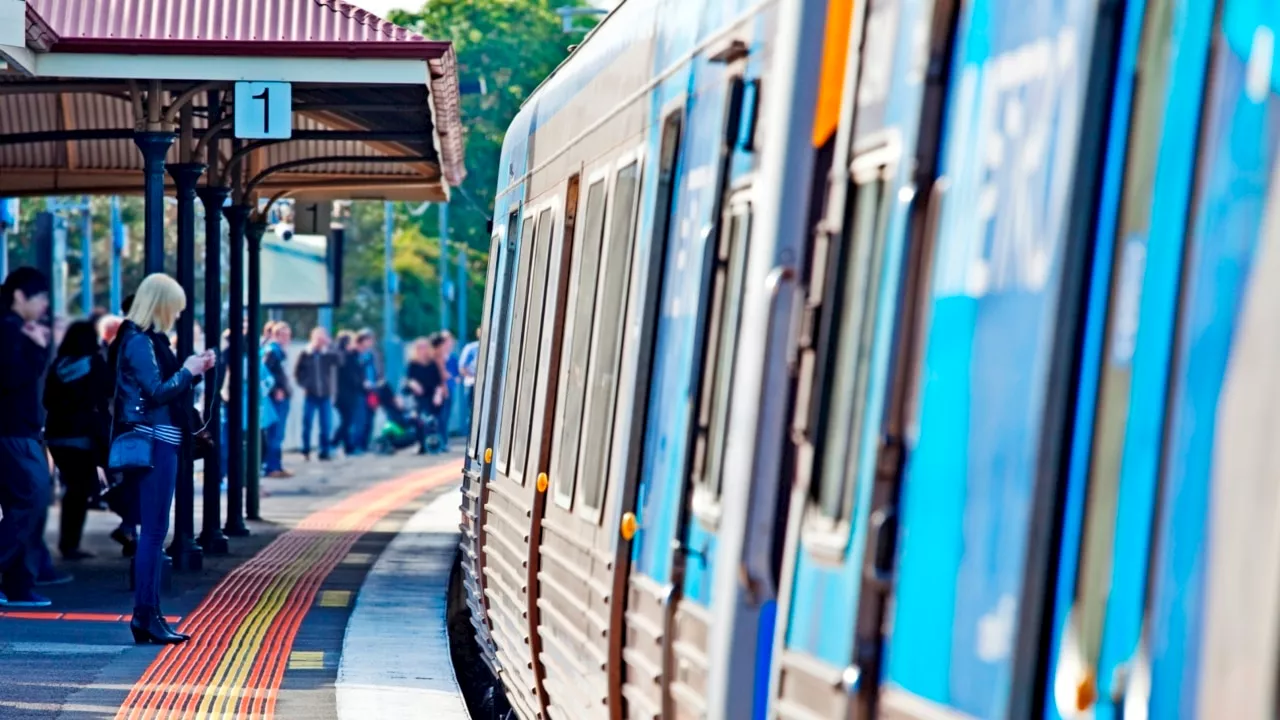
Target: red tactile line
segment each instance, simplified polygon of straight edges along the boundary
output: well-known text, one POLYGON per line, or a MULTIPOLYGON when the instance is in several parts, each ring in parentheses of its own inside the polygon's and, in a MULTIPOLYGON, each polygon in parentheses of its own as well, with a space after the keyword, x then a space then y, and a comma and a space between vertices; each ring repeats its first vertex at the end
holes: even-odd
POLYGON ((194 636, 188 643, 164 648, 136 686, 117 717, 132 718, 137 710, 145 718, 154 699, 169 699, 160 709, 171 709, 176 701, 185 699, 184 707, 190 703, 193 695, 199 698, 234 634, 234 630, 252 608, 277 574, 318 538, 311 532, 294 530, 278 538, 243 565, 237 567, 206 597, 180 629, 194 636), (180 681, 178 687, 171 691, 169 686, 180 681))
POLYGON ((147 717, 154 712, 157 717, 170 717, 176 709, 187 715, 195 712, 220 661, 227 651, 234 633, 277 575, 319 539, 316 532, 299 528, 283 535, 223 580, 192 614, 192 619, 180 629, 193 635, 193 639, 184 645, 166 647, 148 669, 117 717, 147 717))
POLYGON ((349 541, 337 542, 314 567, 294 585, 278 618, 286 615, 284 624, 274 622, 256 656, 245 693, 240 700, 241 711, 253 699, 269 716, 275 706, 275 692, 283 678, 284 658, 321 583, 355 542, 394 507, 387 504, 370 513, 369 504, 399 490, 406 502, 439 483, 431 482, 417 486, 428 475, 442 482, 456 474, 452 469, 436 468, 378 484, 311 516, 225 577, 179 629, 194 636, 188 644, 164 648, 141 678, 121 709, 118 718, 148 717, 151 712, 164 712, 156 717, 172 717, 175 710, 188 717, 194 714, 221 659, 225 655, 235 630, 278 574, 343 519, 368 512, 350 533, 349 541), (268 663, 270 667, 266 696, 259 699, 256 685, 268 663))
MULTIPOLYGON (((9 611, 0 613, 0 618, 31 620, 58 620, 80 622, 127 622, 131 620, 131 616, 109 613, 42 611, 9 611)), ((166 616, 166 620, 171 623, 177 623, 181 621, 181 616, 166 616)))

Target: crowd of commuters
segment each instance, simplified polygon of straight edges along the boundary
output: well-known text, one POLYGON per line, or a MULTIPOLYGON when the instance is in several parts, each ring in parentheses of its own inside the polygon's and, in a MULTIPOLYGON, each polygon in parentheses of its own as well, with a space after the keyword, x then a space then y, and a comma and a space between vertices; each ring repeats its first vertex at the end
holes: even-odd
MULTIPOLYGON (((188 301, 180 285, 166 274, 149 275, 123 303, 124 318, 99 311, 86 320, 48 322, 50 283, 39 271, 22 266, 0 284, 0 609, 47 607, 52 603, 37 589, 73 580, 57 569, 44 537, 56 476, 63 486, 57 548, 65 562, 94 557, 81 546, 87 515, 93 509, 111 510, 121 521, 109 535, 134 562, 135 607, 131 627, 136 642, 178 643, 188 639, 168 626, 160 609, 161 560, 180 463, 191 462, 202 426, 196 389, 210 369, 220 379, 223 472, 228 467, 227 406, 232 390, 227 371, 229 332, 223 335, 221 353, 208 349, 179 359, 173 330, 188 301)), ((292 327, 278 320, 264 325, 259 354, 259 426, 262 430, 262 472, 271 479, 291 476, 285 465, 285 431, 295 393, 301 393, 301 457, 329 461, 339 452, 356 457, 375 447, 375 416, 380 407, 386 417, 412 417, 420 453, 446 452, 454 402, 468 422, 475 382, 478 341, 454 353, 454 338, 445 330, 411 342, 404 382, 392 392, 376 354, 373 331, 343 331, 333 340, 324 328, 313 329, 306 347, 291 358, 292 327)), ((240 359, 247 380, 250 352, 240 359)), ((249 383, 239 389, 247 408, 249 383)))
POLYGON ((0 608, 39 608, 52 604, 36 588, 71 581, 71 576, 57 571, 44 540, 55 465, 64 489, 58 546, 63 559, 76 562, 92 556, 80 546, 88 509, 105 501, 122 519, 112 535, 135 560, 135 605, 131 627, 136 642, 177 643, 188 638, 172 631, 158 608, 163 542, 168 531, 180 455, 189 444, 196 412, 193 388, 216 360, 211 350, 178 361, 170 334, 187 301, 181 286, 163 274, 148 276, 127 303, 125 319, 108 316, 50 327, 44 323, 50 290, 46 276, 26 266, 11 273, 0 288, 0 485, 0 608), (146 439, 139 443, 121 443, 129 436, 146 439))

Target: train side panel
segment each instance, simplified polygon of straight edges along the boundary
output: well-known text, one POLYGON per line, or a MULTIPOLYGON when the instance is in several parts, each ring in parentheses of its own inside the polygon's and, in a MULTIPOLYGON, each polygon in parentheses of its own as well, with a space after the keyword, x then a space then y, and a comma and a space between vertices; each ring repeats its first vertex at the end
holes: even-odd
POLYGON ((939 225, 918 424, 908 441, 894 613, 890 638, 887 679, 896 697, 884 699, 893 710, 912 716, 911 706, 936 705, 980 718, 1016 713, 1033 693, 1015 674, 1033 672, 1035 657, 1013 658, 1034 650, 1043 600, 1033 571, 1048 554, 1043 530, 1055 483, 1043 474, 1056 464, 1051 436, 1066 419, 1060 403, 1061 364, 1069 348, 1079 247, 1068 246, 1089 77, 1097 5, 1086 0, 1045 0, 1026 5, 978 0, 965 6, 959 27, 942 174, 950 181, 939 225))
POLYGON ((1187 243, 1185 272, 1181 283, 1169 421, 1156 539, 1150 613, 1152 660, 1151 717, 1186 717, 1196 714, 1207 575, 1206 541, 1215 422, 1223 380, 1227 372, 1242 296, 1252 270, 1280 139, 1280 101, 1275 92, 1274 36, 1280 28, 1280 7, 1254 0, 1224 0, 1215 33, 1198 166, 1201 174, 1187 243))
MULTIPOLYGON (((1136 232, 1125 238, 1126 243, 1139 243, 1143 264, 1126 420, 1121 454, 1113 558, 1097 676, 1104 683, 1120 677, 1126 684, 1115 687, 1102 686, 1103 694, 1123 697, 1125 714, 1148 706, 1150 679, 1149 629, 1146 608, 1159 483, 1159 472, 1168 406, 1169 375, 1187 223, 1195 184, 1195 161, 1200 138, 1201 114, 1215 2, 1178 0, 1172 4, 1170 81, 1150 204, 1148 232, 1136 232)), ((1105 719, 1118 712, 1112 703, 1100 703, 1097 714, 1105 719)))

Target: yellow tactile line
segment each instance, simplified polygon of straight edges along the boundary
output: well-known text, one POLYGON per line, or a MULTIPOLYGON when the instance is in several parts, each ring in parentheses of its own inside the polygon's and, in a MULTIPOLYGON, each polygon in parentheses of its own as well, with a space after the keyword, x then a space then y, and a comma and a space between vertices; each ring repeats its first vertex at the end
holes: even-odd
POLYGON ((233 699, 238 700, 250 670, 267 634, 290 594, 300 580, 339 538, 321 536, 293 561, 268 587, 237 629, 212 676, 197 711, 197 717, 206 717, 208 713, 224 717, 235 717, 235 704, 228 708, 227 701, 233 699))
POLYGON ((399 492, 392 492, 376 501, 336 520, 326 534, 318 537, 266 590, 238 628, 213 675, 196 712, 196 717, 209 717, 236 718, 238 713, 238 701, 243 694, 251 669, 267 635, 293 589, 325 552, 340 540, 340 534, 355 530, 369 516, 383 513, 413 497, 420 495, 423 490, 412 485, 399 492))

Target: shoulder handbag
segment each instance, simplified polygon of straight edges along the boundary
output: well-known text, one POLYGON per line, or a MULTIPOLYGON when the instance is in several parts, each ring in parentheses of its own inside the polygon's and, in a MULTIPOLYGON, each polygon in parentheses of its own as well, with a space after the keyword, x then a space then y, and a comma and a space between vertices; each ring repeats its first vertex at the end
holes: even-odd
MULTIPOLYGON (((114 435, 110 445, 107 470, 113 472, 147 470, 153 469, 154 437, 135 430, 131 429, 114 435)), ((121 365, 124 361, 124 346, 117 359, 115 397, 113 397, 113 406, 120 407, 116 401, 121 391, 121 365)))

